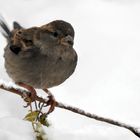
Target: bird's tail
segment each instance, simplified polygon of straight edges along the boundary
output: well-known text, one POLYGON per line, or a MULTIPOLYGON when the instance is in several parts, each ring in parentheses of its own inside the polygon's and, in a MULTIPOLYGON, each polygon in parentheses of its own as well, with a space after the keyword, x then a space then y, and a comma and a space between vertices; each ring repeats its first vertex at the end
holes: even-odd
POLYGON ((5 38, 9 41, 12 34, 5 20, 1 14, 0 17, 0 31, 5 38))

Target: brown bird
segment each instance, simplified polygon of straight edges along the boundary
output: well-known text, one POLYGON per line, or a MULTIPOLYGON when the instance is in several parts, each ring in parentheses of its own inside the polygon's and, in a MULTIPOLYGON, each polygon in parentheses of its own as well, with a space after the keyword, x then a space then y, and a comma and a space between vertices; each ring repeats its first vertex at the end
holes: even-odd
MULTIPOLYGON (((36 92, 34 88, 42 89, 47 92, 47 88, 49 88, 60 85, 62 83, 68 78, 69 78, 74 71, 77 63, 77 55, 73 47, 74 39, 74 30, 71 24, 62 20, 56 20, 49 23, 40 27, 34 27, 26 29, 20 26, 17 22, 13 22, 13 30, 11 31, 8 27, 4 20, 1 17, 0 21, 1 31, 7 41, 7 45, 4 50, 5 66, 7 72, 9 76, 15 83, 31 91, 31 97, 33 102, 36 95, 36 92)), ((54 106, 53 107, 49 110, 53 110, 54 106)))

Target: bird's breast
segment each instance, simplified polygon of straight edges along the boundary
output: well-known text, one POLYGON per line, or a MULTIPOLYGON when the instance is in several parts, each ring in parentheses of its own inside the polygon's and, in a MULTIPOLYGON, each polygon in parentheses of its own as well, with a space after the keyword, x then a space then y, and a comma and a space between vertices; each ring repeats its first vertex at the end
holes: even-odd
POLYGON ((13 80, 15 82, 22 82, 32 86, 35 88, 49 88, 60 84, 63 82, 73 73, 76 66, 77 60, 77 56, 75 51, 73 50, 57 55, 58 54, 50 55, 43 55, 39 54, 39 53, 31 57, 23 58, 16 55, 12 52, 10 50, 7 46, 5 49, 4 58, 5 56, 5 67, 8 74, 13 80))

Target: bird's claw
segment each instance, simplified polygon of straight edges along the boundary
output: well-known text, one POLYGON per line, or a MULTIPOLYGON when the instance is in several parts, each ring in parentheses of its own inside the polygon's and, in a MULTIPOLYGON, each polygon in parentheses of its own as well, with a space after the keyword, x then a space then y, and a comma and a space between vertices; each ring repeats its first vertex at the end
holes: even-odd
POLYGON ((56 105, 56 101, 54 97, 51 92, 47 89, 43 89, 48 95, 47 107, 48 106, 50 105, 50 107, 47 113, 48 114, 54 111, 56 105))
POLYGON ((49 96, 51 95, 48 96, 49 99, 47 103, 47 105, 50 105, 50 107, 47 113, 48 114, 54 111, 56 104, 56 102, 54 96, 53 95, 49 96))
POLYGON ((26 108, 31 105, 31 103, 35 101, 35 97, 31 94, 32 93, 28 94, 27 93, 22 96, 23 99, 27 104, 22 107, 26 108))
POLYGON ((37 96, 36 91, 32 86, 22 83, 23 82, 20 82, 16 84, 26 89, 30 92, 30 94, 24 93, 24 95, 22 96, 25 102, 27 102, 27 105, 23 107, 29 107, 27 106, 32 105, 30 104, 36 100, 36 94, 37 96))

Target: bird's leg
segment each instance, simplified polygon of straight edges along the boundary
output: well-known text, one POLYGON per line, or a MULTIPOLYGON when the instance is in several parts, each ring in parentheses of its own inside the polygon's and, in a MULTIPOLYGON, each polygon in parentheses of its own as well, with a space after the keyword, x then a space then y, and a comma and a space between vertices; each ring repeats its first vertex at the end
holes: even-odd
POLYGON ((50 105, 50 107, 47 113, 48 114, 54 111, 56 104, 55 98, 54 97, 51 92, 47 89, 43 89, 48 95, 49 100, 48 101, 47 105, 50 105))
POLYGON ((35 90, 32 86, 25 84, 21 82, 20 82, 16 83, 16 84, 26 89, 31 92, 31 94, 28 98, 27 96, 27 99, 24 100, 30 103, 26 105, 28 106, 31 102, 34 102, 37 94, 35 90))

